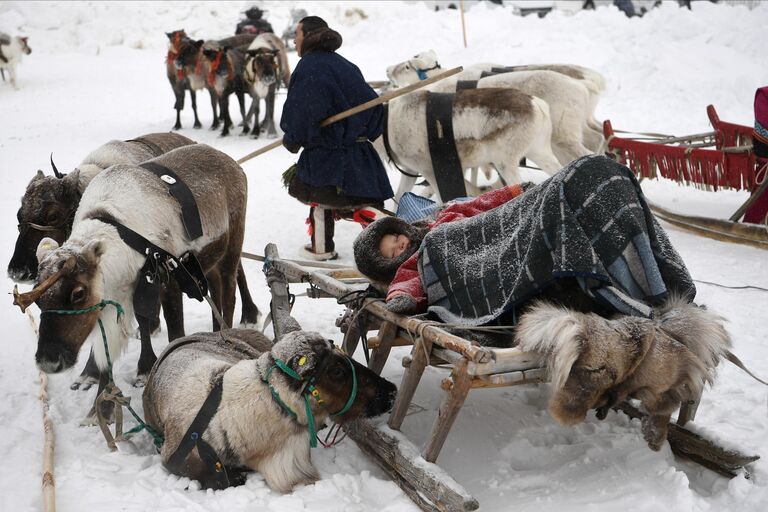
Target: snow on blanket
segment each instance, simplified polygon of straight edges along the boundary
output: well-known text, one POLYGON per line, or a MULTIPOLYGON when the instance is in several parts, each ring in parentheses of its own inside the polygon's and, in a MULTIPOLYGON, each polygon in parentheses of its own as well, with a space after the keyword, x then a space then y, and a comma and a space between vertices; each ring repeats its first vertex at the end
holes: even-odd
POLYGON ((627 168, 603 156, 587 156, 573 162, 555 175, 519 197, 483 214, 462 221, 438 226, 425 237, 419 272, 430 303, 429 310, 446 322, 473 325, 488 323, 540 293, 560 277, 575 277, 584 292, 622 314, 650 317, 652 312, 648 304, 658 304, 673 290, 692 300, 695 295, 694 284, 683 262, 650 212, 637 181, 627 168))

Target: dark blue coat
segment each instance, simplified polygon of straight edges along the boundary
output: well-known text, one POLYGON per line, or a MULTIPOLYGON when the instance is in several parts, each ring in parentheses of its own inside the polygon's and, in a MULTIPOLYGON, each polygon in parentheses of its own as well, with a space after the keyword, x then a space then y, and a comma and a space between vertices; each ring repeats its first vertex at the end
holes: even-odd
POLYGON ((376 98, 377 94, 366 83, 359 69, 352 63, 334 52, 326 51, 312 51, 301 58, 292 75, 280 123, 287 145, 302 146, 303 150, 297 164, 297 176, 308 185, 317 187, 334 186, 341 191, 341 195, 362 197, 380 200, 391 198, 393 194, 386 172, 371 142, 383 133, 383 106, 377 106, 322 128, 318 125, 323 119, 376 98), (368 141, 360 142, 361 137, 368 141))

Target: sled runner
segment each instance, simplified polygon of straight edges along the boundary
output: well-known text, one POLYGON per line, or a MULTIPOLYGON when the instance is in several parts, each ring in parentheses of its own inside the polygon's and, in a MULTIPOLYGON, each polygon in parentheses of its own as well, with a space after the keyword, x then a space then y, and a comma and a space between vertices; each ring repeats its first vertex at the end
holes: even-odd
POLYGON ((752 127, 721 121, 713 105, 708 105, 707 112, 713 131, 678 137, 655 134, 638 134, 632 137, 618 137, 609 119, 604 122, 603 129, 607 147, 606 152, 631 169, 640 178, 655 178, 660 176, 680 183, 714 191, 724 188, 750 191, 750 197, 727 221, 674 214, 658 207, 650 206, 660 218, 683 228, 711 238, 768 249, 768 228, 766 224, 768 209, 768 182, 765 178, 768 171, 768 161, 756 155, 752 147, 752 127))
MULTIPOLYGON (((392 313, 385 308, 383 302, 367 293, 369 283, 352 269, 339 266, 312 269, 292 261, 280 259, 276 245, 268 244, 263 268, 273 297, 270 308, 277 340, 291 310, 295 296, 291 294, 290 283, 308 283, 307 295, 312 298, 332 298, 347 306, 347 312, 336 324, 345 332, 343 347, 348 354, 354 354, 361 338, 369 368, 380 374, 393 346, 412 346, 411 353, 401 361, 405 369, 392 412, 386 420, 354 422, 345 426, 348 434, 362 450, 377 462, 422 510, 476 510, 480 504, 450 476, 434 464, 470 389, 545 383, 548 376, 537 355, 514 348, 490 348, 447 332, 439 323, 392 313), (445 394, 426 442, 420 449, 399 432, 422 376, 428 365, 446 369, 451 373, 439 383, 445 394), (366 332, 378 330, 376 335, 366 339, 366 332)), ((668 439, 673 451, 725 476, 734 477, 745 465, 759 458, 724 449, 682 427, 694 418, 698 401, 690 401, 681 406, 676 425, 670 425, 668 439)), ((616 407, 635 419, 643 414, 627 403, 616 407)))

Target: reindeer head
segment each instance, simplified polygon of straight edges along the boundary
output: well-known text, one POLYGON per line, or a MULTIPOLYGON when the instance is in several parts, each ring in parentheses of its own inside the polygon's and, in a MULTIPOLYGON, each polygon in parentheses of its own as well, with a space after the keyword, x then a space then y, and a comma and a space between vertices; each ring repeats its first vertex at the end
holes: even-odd
POLYGON ((394 86, 401 87, 427 78, 427 72, 440 68, 436 54, 432 49, 418 54, 408 60, 387 68, 387 76, 394 86))
POLYGON ((61 244, 65 241, 71 231, 74 215, 80 202, 79 171, 76 170, 66 175, 46 176, 39 170, 28 185, 17 214, 19 234, 15 246, 14 253, 8 266, 8 276, 17 281, 33 280, 37 275, 38 263, 35 253, 40 242, 46 236, 61 244))
POLYGON ((573 341, 578 345, 578 357, 573 363, 561 388, 557 388, 556 380, 549 406, 550 413, 562 424, 571 425, 583 421, 588 411, 604 405, 612 389, 627 379, 641 363, 649 349, 654 344, 655 332, 653 322, 647 319, 632 317, 625 317, 615 320, 607 320, 596 315, 579 315, 582 320, 579 331, 573 341))
POLYGON ((38 253, 40 261, 36 287, 30 292, 23 294, 14 293, 15 301, 23 310, 34 301, 41 308, 41 317, 37 351, 35 357, 39 368, 47 373, 57 373, 74 365, 81 346, 95 326, 99 311, 76 315, 48 313, 55 310, 82 310, 99 303, 102 299, 98 264, 103 251, 103 243, 97 240, 78 246, 74 244, 61 247, 52 239, 46 238, 41 241, 38 253))
POLYGON ((197 41, 187 38, 185 38, 179 43, 174 62, 174 66, 178 70, 188 67, 196 67, 199 61, 200 55, 200 50, 204 43, 203 39, 197 41))
POLYGON ((290 379, 289 385, 294 391, 301 392, 310 382, 318 392, 313 401, 313 409, 322 408, 337 422, 346 422, 356 418, 377 416, 389 410, 392 406, 396 392, 396 386, 346 355, 318 333, 301 331, 295 331, 287 334, 274 345, 271 352, 272 356, 283 361, 300 376, 301 380, 290 379), (353 393, 353 384, 356 380, 356 389, 353 393))
POLYGON ((170 32, 166 32, 166 36, 168 37, 169 41, 169 52, 171 53, 178 54, 182 42, 189 39, 184 29, 183 29, 170 32))
POLYGON ((231 61, 228 55, 229 46, 223 46, 216 42, 209 42, 204 45, 202 52, 207 62, 207 84, 212 87, 216 84, 217 78, 224 77, 228 80, 233 79, 233 69, 231 61))
POLYGON ((246 58, 244 70, 244 76, 249 85, 258 81, 267 87, 277 81, 277 70, 279 69, 278 58, 279 51, 266 48, 258 48, 256 49, 249 49, 246 53, 246 58))
POLYGON ((28 37, 23 37, 17 36, 17 39, 22 53, 27 55, 31 53, 31 49, 28 45, 28 37))

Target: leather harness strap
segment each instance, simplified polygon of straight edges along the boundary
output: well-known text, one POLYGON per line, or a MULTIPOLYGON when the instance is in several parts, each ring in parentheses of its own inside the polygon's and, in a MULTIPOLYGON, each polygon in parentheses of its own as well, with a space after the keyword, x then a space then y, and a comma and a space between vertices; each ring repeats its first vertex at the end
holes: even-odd
POLYGON ((225 466, 216 452, 202 437, 220 404, 223 392, 223 371, 216 379, 215 383, 197 414, 185 433, 176 449, 166 464, 167 469, 176 474, 190 474, 183 470, 187 457, 193 448, 197 448, 200 458, 210 470, 210 473, 213 477, 214 489, 223 489, 230 486, 230 480, 225 466))
POLYGON ((200 215, 194 196, 192 192, 183 180, 182 180, 171 170, 166 167, 154 162, 150 161, 140 164, 140 167, 158 176, 168 187, 170 194, 177 200, 181 207, 182 213, 182 221, 188 237, 192 240, 199 238, 203 234, 200 215))
POLYGON ((160 282, 167 282, 168 277, 173 277, 177 282, 181 290, 191 298, 202 301, 208 293, 208 283, 200 263, 192 252, 188 252, 178 258, 148 240, 141 235, 123 225, 114 219, 106 216, 97 216, 92 218, 113 226, 117 229, 120 238, 130 247, 137 252, 145 256, 146 260, 139 273, 133 299, 135 314, 142 318, 154 319, 159 302, 160 282))

